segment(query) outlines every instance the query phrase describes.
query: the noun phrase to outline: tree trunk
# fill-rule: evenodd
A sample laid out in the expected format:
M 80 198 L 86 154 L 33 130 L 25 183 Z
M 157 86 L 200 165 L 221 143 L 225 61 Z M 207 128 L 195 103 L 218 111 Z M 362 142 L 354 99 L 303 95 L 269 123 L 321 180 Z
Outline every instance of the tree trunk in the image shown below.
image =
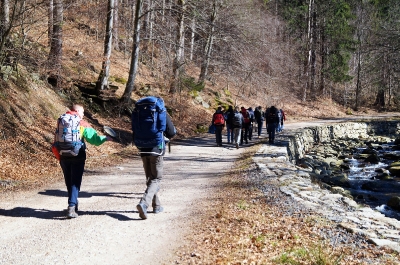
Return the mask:
M 190 61 L 194 60 L 193 59 L 194 46 L 195 38 L 195 31 L 196 21 L 194 17 L 192 18 L 191 29 L 191 34 L 190 51 Z
M 137 72 L 138 68 L 139 46 L 140 38 L 140 17 L 142 12 L 142 8 L 143 0 L 136 0 L 134 26 L 133 43 L 131 63 L 129 73 L 128 81 L 123 95 L 121 99 L 126 104 L 130 103 L 131 94 L 134 89 L 134 85 Z
M 178 12 L 177 15 L 177 32 L 175 48 L 175 57 L 173 63 L 173 79 L 171 84 L 170 93 L 173 94 L 177 91 L 181 74 L 183 71 L 184 46 L 184 18 L 185 4 L 185 0 L 178 0 L 177 7 Z
M 112 36 L 113 22 L 114 4 L 114 0 L 108 0 L 108 7 L 106 27 L 106 33 L 104 43 L 104 53 L 102 65 L 102 69 L 99 75 L 96 85 L 96 90 L 99 95 L 101 91 L 109 88 L 109 82 L 108 84 L 109 75 L 110 63 L 110 59 L 112 47 L 112 40 L 113 42 Z
M 357 56 L 357 69 L 356 86 L 355 103 L 354 110 L 358 111 L 359 107 L 360 107 L 361 89 L 361 47 L 360 36 L 358 36 L 359 43 L 358 47 Z
M 54 5 L 53 0 L 49 0 L 48 7 L 48 42 L 49 46 L 51 46 L 51 42 L 53 37 L 53 21 L 54 13 L 53 15 Z
M 315 88 L 316 70 L 316 47 L 317 37 L 316 30 L 317 32 L 316 25 L 317 27 L 316 22 L 317 15 L 316 13 L 314 4 L 313 3 L 312 12 L 312 17 L 311 38 L 311 60 L 310 79 L 309 78 L 310 85 L 309 87 L 310 91 L 310 96 L 311 100 L 315 100 L 316 96 Z
M 307 45 L 307 58 L 305 61 L 303 74 L 305 83 L 303 93 L 302 100 L 304 103 L 307 99 L 307 94 L 310 84 L 309 75 L 309 71 L 311 66 L 312 56 L 312 16 L 313 12 L 314 0 L 309 0 L 308 13 L 307 20 L 308 18 L 307 25 L 308 25 L 307 30 L 307 39 L 306 37 Z
M 113 39 L 113 45 L 114 49 L 118 51 L 120 50 L 119 43 L 119 0 L 114 0 L 114 4 L 113 21 L 112 33 Z
M 49 61 L 50 69 L 55 70 L 60 70 L 61 66 L 62 55 L 63 35 L 62 27 L 63 27 L 63 0 L 54 0 L 53 21 L 53 33 L 52 37 L 48 61 Z
M 10 31 L 10 25 L 9 18 L 10 20 L 9 7 L 9 0 L 2 0 L 0 1 L 1 5 L 0 4 L 1 8 L 0 29 L 0 60 L 2 56 L 1 56 L 5 42 L 6 39 Z M 0 61 L 0 66 L 1 64 L 1 59 Z
M 204 50 L 204 54 L 203 59 L 201 66 L 201 71 L 199 77 L 199 83 L 204 83 L 205 80 L 208 74 L 208 70 L 211 56 L 213 42 L 214 40 L 215 25 L 215 21 L 217 16 L 217 6 L 216 1 L 218 0 L 215 0 L 213 4 L 213 9 L 210 18 L 210 27 L 207 39 Z

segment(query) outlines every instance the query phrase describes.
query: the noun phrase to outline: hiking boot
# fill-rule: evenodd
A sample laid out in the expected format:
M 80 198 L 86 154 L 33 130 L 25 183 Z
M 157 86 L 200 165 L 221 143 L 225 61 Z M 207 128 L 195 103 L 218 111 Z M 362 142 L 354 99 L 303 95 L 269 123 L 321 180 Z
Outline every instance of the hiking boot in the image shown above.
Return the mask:
M 141 219 L 147 219 L 147 206 L 142 203 L 140 203 L 137 205 L 137 209 L 139 213 L 139 215 Z
M 153 213 L 157 214 L 163 212 L 163 210 L 164 210 L 162 206 L 158 206 L 154 208 L 153 209 Z
M 236 143 L 236 148 L 239 149 L 239 145 L 240 144 Z
M 78 217 L 78 215 L 75 210 L 76 207 L 74 206 L 69 206 L 67 212 L 67 218 L 69 219 Z

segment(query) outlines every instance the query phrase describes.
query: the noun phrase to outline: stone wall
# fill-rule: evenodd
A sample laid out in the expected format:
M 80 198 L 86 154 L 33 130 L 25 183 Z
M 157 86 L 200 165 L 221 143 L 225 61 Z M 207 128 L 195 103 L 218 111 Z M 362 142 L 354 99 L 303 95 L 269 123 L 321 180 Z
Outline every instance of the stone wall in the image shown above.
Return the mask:
M 315 127 L 309 127 L 294 131 L 292 131 L 284 137 L 287 144 L 289 160 L 294 163 L 299 159 L 301 159 L 308 150 L 316 143 L 322 143 L 331 141 L 333 139 L 346 139 L 362 138 L 366 139 L 370 136 L 375 135 L 389 136 L 395 138 L 400 138 L 400 121 L 381 121 L 370 121 L 346 122 L 321 126 Z

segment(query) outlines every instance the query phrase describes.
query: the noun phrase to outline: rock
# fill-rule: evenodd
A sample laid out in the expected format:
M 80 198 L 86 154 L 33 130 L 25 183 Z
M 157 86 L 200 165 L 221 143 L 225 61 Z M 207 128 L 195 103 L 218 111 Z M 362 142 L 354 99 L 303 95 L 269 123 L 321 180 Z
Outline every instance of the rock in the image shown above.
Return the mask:
M 330 176 L 325 176 L 320 180 L 332 186 L 336 186 L 348 188 L 350 187 L 350 183 L 346 175 L 344 174 L 340 174 L 342 175 L 337 175 L 332 177 Z
M 361 189 L 371 191 L 379 191 L 379 188 L 374 185 L 375 183 L 372 181 L 368 181 L 370 182 L 367 182 L 363 184 L 362 183 Z
M 400 197 L 394 196 L 392 197 L 388 200 L 387 205 L 393 209 L 396 210 L 400 211 Z
M 393 166 L 395 167 L 390 167 L 389 170 L 390 173 L 395 176 L 400 176 L 400 166 Z
M 383 180 L 391 180 L 393 179 L 388 173 L 384 172 L 382 173 L 380 173 L 375 176 L 376 179 Z
M 400 161 L 397 161 L 392 163 L 388 166 L 391 167 L 399 167 L 400 165 Z
M 380 160 L 379 156 L 375 153 L 370 155 L 365 159 L 365 162 L 368 162 L 373 164 L 377 164 L 381 161 Z

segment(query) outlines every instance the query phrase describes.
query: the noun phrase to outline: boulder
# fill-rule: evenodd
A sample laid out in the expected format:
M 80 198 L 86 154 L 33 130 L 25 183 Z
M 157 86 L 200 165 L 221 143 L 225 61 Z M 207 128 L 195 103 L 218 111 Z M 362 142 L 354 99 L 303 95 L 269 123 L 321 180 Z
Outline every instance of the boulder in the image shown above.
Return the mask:
M 390 167 L 389 170 L 390 173 L 395 176 L 400 176 L 400 166 L 393 166 L 395 167 Z
M 378 155 L 374 153 L 374 154 L 369 155 L 365 160 L 365 162 L 368 162 L 372 164 L 378 164 L 380 161 L 380 159 Z
M 399 167 L 400 165 L 400 161 L 397 161 L 392 163 L 388 166 L 391 167 Z
M 400 210 L 400 197 L 394 196 L 390 198 L 387 203 L 388 206 L 395 210 Z
M 369 181 L 371 182 L 367 182 L 363 184 L 362 183 L 361 189 L 371 191 L 379 191 L 380 189 L 381 188 L 377 187 L 373 181 Z
M 347 175 L 343 174 L 339 174 L 341 175 L 327 176 L 325 176 L 320 180 L 332 186 L 336 186 L 348 188 L 350 187 L 350 183 L 348 178 Z

